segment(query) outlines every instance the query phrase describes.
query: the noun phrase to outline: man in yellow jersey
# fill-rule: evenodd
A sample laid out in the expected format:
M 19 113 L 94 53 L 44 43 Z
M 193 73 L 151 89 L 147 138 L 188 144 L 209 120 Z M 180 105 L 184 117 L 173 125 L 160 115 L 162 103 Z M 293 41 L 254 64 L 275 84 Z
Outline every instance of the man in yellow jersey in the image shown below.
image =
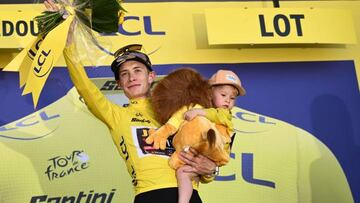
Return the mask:
M 149 98 L 150 87 L 156 76 L 148 56 L 140 51 L 142 45 L 128 45 L 118 50 L 115 54 L 115 59 L 111 65 L 116 81 L 130 101 L 127 106 L 121 107 L 109 101 L 91 81 L 88 77 L 82 64 L 76 57 L 75 46 L 73 42 L 73 26 L 69 32 L 69 36 L 67 40 L 67 46 L 64 51 L 64 57 L 73 83 L 78 92 L 83 98 L 90 112 L 104 123 L 110 131 L 114 143 L 120 155 L 124 159 L 128 172 L 131 177 L 135 192 L 135 203 L 145 203 L 149 202 L 166 203 L 177 202 L 178 198 L 177 189 L 177 181 L 175 175 L 175 171 L 169 166 L 168 161 L 169 157 L 173 151 L 170 141 L 165 150 L 159 150 L 153 149 L 151 145 L 147 145 L 145 141 L 147 137 L 149 128 L 159 128 L 159 124 L 155 119 L 151 104 Z M 184 162 L 192 167 L 189 172 L 198 173 L 202 182 L 210 182 L 213 178 L 216 168 L 215 163 L 192 150 L 192 153 L 182 153 L 181 157 Z M 59 9 L 52 0 L 48 0 L 44 2 L 46 8 L 51 11 L 57 11 Z M 202 202 L 196 190 L 194 190 L 190 203 L 196 203 Z M 197 184 L 193 187 L 197 190 Z
M 74 45 L 70 36 L 64 54 L 70 75 L 75 87 L 83 98 L 89 110 L 109 128 L 113 141 L 120 155 L 124 160 L 126 164 L 128 172 L 132 178 L 132 182 L 135 192 L 135 203 L 145 203 L 149 202 L 166 203 L 177 202 L 178 198 L 177 189 L 177 182 L 175 176 L 175 171 L 168 166 L 168 159 L 173 150 L 169 140 L 166 150 L 157 150 L 146 144 L 145 140 L 148 134 L 148 129 L 159 127 L 159 123 L 155 120 L 150 101 L 148 97 L 150 91 L 150 87 L 156 75 L 152 68 L 150 60 L 148 56 L 140 51 L 142 45 L 132 45 L 126 46 L 118 50 L 115 54 L 115 59 L 111 66 L 113 72 L 118 85 L 123 89 L 125 94 L 130 100 L 127 106 L 121 107 L 109 101 L 90 80 L 87 75 L 83 66 L 79 60 L 74 60 Z M 216 166 L 212 161 L 192 150 L 192 152 L 188 153 L 183 152 L 181 157 L 184 162 L 192 167 L 191 172 L 198 173 L 202 182 L 212 181 Z M 194 190 L 193 195 L 190 202 L 195 203 L 202 202 L 196 190 Z

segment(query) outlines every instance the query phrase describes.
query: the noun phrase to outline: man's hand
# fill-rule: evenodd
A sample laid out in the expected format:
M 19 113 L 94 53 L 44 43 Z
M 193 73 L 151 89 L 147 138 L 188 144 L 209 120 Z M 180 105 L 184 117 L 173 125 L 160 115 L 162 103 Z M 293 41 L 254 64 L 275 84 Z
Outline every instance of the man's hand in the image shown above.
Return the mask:
M 73 42 L 74 34 L 74 28 L 76 24 L 77 21 L 74 20 L 71 24 L 69 29 L 67 39 L 66 46 L 70 46 Z M 55 3 L 53 0 L 45 0 L 44 3 L 45 6 L 47 11 L 57 12 L 61 10 L 60 9 Z M 64 11 L 63 17 L 65 20 L 68 16 L 69 15 L 65 12 Z
M 187 165 L 191 166 L 191 168 L 187 168 L 187 169 L 183 171 L 187 172 L 192 172 L 196 173 L 200 175 L 213 175 L 216 169 L 216 164 L 211 160 L 204 156 L 200 154 L 195 150 L 191 148 L 186 152 L 182 150 L 179 154 L 179 158 Z
M 55 12 L 60 10 L 58 6 L 55 4 L 53 0 L 45 0 L 44 3 L 45 6 L 48 11 L 52 11 Z
M 197 116 L 205 116 L 206 114 L 206 113 L 203 109 L 195 108 L 193 109 L 191 109 L 184 113 L 184 119 L 189 121 L 193 119 Z

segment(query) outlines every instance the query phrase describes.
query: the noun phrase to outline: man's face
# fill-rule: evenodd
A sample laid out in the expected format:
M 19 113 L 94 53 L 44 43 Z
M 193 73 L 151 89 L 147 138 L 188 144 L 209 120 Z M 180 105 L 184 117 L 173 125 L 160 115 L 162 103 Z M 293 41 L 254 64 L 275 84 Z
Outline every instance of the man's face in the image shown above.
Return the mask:
M 123 63 L 120 67 L 119 75 L 120 79 L 120 80 L 117 81 L 119 86 L 123 89 L 126 96 L 130 99 L 143 98 L 147 97 L 147 95 L 150 89 L 150 86 L 153 81 L 155 77 L 155 73 L 153 72 L 149 72 L 146 66 L 138 61 L 134 61 L 130 60 L 132 61 L 127 61 Z

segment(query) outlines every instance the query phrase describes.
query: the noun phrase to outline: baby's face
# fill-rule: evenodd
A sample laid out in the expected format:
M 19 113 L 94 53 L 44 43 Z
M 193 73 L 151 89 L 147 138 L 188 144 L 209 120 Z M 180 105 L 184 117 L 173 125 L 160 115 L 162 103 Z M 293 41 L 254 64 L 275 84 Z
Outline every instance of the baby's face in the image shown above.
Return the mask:
M 212 97 L 213 103 L 217 109 L 218 108 L 232 109 L 235 104 L 235 100 L 238 93 L 237 89 L 231 85 L 217 85 L 219 86 L 214 86 L 212 89 Z

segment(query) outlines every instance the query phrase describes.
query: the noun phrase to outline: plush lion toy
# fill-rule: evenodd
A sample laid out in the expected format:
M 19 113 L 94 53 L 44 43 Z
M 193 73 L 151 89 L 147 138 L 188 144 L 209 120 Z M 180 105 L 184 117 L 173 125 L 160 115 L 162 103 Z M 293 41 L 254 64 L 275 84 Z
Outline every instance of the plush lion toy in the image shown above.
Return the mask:
M 228 143 L 230 143 L 230 137 L 226 132 L 226 127 L 221 125 L 217 125 L 213 123 L 206 118 L 201 116 L 197 116 L 192 121 L 187 121 L 183 119 L 183 114 L 188 110 L 192 108 L 209 108 L 212 106 L 211 99 L 211 88 L 207 81 L 196 71 L 190 68 L 181 68 L 172 72 L 156 84 L 152 92 L 151 96 L 153 108 L 155 112 L 156 118 L 162 126 L 157 131 L 153 130 L 149 132 L 149 137 L 145 140 L 149 144 L 154 143 L 154 148 L 159 149 L 165 149 L 167 138 L 171 135 L 175 134 L 172 143 L 176 150 L 172 155 L 169 163 L 172 168 L 176 169 L 185 164 L 178 158 L 178 153 L 185 148 L 192 147 L 200 153 L 213 161 L 219 166 L 226 164 L 229 160 L 229 155 L 230 151 Z

